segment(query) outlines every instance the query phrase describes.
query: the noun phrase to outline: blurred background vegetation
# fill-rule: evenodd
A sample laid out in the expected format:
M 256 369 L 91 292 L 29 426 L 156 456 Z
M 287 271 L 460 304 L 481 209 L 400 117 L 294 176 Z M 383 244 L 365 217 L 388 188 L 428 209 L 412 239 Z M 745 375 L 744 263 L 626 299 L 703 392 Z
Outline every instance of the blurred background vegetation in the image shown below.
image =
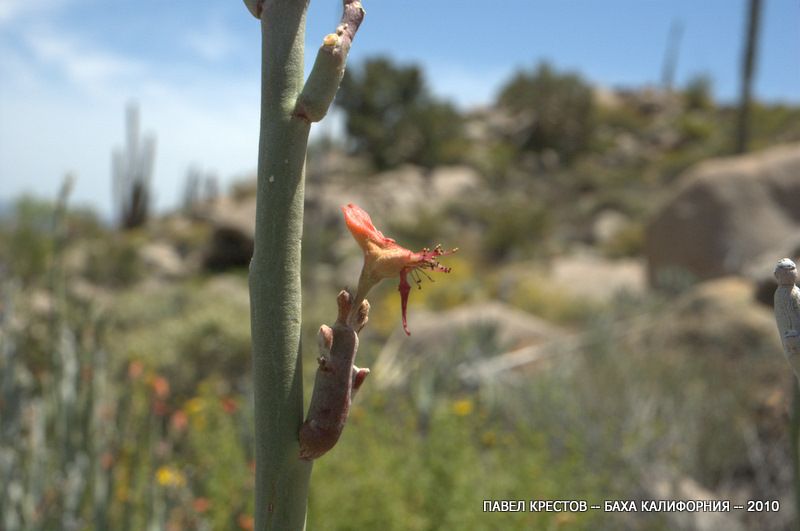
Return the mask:
M 314 345 L 317 327 L 334 319 L 336 292 L 356 282 L 362 257 L 340 218 L 339 206 L 352 201 L 364 206 L 384 233 L 413 248 L 441 243 L 461 249 L 446 261 L 454 270 L 411 292 L 410 339 L 401 334 L 397 288 L 389 282 L 373 291 L 370 323 L 363 333 L 358 365 L 374 370 L 355 403 L 339 446 L 314 465 L 308 527 L 321 530 L 384 529 L 793 529 L 796 521 L 789 422 L 791 372 L 783 359 L 768 304 L 756 300 L 771 289 L 763 274 L 748 270 L 705 277 L 688 267 L 658 281 L 646 278 L 654 259 L 646 251 L 649 227 L 688 182 L 697 163 L 736 152 L 738 108 L 714 101 L 712 79 L 700 75 L 682 87 L 601 88 L 554 64 L 542 63 L 514 74 L 490 105 L 465 112 L 432 94 L 420 67 L 377 56 L 350 67 L 336 102 L 344 117 L 347 139 L 321 137 L 310 152 L 304 249 L 304 345 Z M 62 529 L 252 529 L 253 457 L 247 266 L 252 248 L 254 183 L 248 179 L 221 193 L 212 177 L 189 172 L 181 210 L 157 216 L 148 209 L 147 190 L 155 140 L 138 143 L 138 113 L 132 109 L 126 151 L 115 154 L 118 216 L 113 225 L 69 204 L 69 179 L 55 202 L 24 196 L 1 216 L 0 252 L 0 528 L 8 531 Z M 608 499 L 780 499 L 779 514 L 482 513 L 484 499 L 584 499 L 597 504 Z M 748 148 L 755 153 L 782 144 L 795 156 L 800 148 L 800 106 L 751 102 Z M 305 352 L 304 377 L 310 394 L 315 353 Z M 772 249 L 775 259 L 799 250 L 786 244 Z M 757 218 L 747 203 L 734 206 Z

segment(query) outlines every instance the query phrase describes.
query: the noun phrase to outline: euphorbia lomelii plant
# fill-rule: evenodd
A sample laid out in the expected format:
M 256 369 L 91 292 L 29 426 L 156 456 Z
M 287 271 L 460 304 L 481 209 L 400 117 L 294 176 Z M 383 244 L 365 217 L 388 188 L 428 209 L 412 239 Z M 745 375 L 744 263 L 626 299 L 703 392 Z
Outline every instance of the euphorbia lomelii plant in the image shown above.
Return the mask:
M 325 36 L 308 79 L 303 83 L 304 33 L 308 0 L 243 0 L 251 13 L 260 20 L 262 33 L 262 85 L 256 221 L 254 251 L 250 269 L 251 325 L 253 344 L 256 470 L 255 529 L 303 530 L 312 460 L 328 450 L 336 441 L 346 418 L 353 392 L 363 381 L 369 371 L 353 367 L 360 329 L 366 324 L 369 306 L 364 297 L 370 286 L 390 271 L 399 276 L 404 312 L 409 288 L 406 276 L 422 267 L 439 268 L 434 259 L 443 253 L 438 249 L 407 254 L 395 261 L 386 258 L 401 249 L 388 239 L 381 240 L 365 213 L 369 227 L 363 222 L 357 231 L 347 222 L 366 254 L 365 272 L 354 299 L 345 291 L 338 296 L 339 315 L 333 328 L 320 328 L 320 362 L 307 422 L 303 423 L 302 368 L 300 354 L 301 309 L 300 258 L 303 218 L 305 158 L 310 124 L 323 119 L 339 87 L 350 45 L 365 15 L 359 0 L 343 0 L 343 16 L 334 33 Z
M 304 528 L 311 462 L 300 458 L 298 434 L 303 420 L 302 366 L 300 357 L 301 313 L 300 271 L 304 197 L 304 168 L 310 124 L 323 118 L 335 95 L 343 74 L 347 53 L 365 13 L 358 0 L 343 0 L 343 17 L 335 32 L 324 37 L 310 76 L 304 84 L 304 38 L 308 0 L 245 0 L 246 7 L 260 21 L 262 36 L 261 106 L 256 221 L 253 256 L 250 267 L 251 324 L 253 347 L 256 477 L 255 527 L 259 531 L 267 529 L 295 530 Z

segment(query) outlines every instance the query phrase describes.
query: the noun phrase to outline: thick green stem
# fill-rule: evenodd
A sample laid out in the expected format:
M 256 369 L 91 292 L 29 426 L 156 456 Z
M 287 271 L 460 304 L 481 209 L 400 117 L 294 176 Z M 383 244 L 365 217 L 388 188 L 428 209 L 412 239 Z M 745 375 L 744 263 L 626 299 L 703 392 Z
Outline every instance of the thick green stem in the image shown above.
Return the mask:
M 303 420 L 302 368 L 300 355 L 301 303 L 300 276 L 305 157 L 310 123 L 292 116 L 303 82 L 303 54 L 305 19 L 307 4 L 306 0 L 271 0 L 263 3 L 261 11 L 262 45 L 262 82 L 256 225 L 254 253 L 250 269 L 251 325 L 253 339 L 256 461 L 256 496 L 255 511 L 256 529 L 296 530 L 304 527 L 311 463 L 299 459 L 298 431 Z
M 244 0 L 248 8 L 262 23 L 262 85 L 255 244 L 250 269 L 251 325 L 253 339 L 256 461 L 256 488 L 255 519 L 256 529 L 298 530 L 304 528 L 311 462 L 300 458 L 298 435 L 303 419 L 302 369 L 300 351 L 301 315 L 301 290 L 300 277 L 302 225 L 303 221 L 305 160 L 310 123 L 322 118 L 340 82 L 349 45 L 363 17 L 363 10 L 357 0 L 344 0 L 344 15 L 336 33 L 335 44 L 327 36 L 307 86 L 303 88 L 305 22 L 308 0 Z M 301 92 L 309 97 L 300 98 Z

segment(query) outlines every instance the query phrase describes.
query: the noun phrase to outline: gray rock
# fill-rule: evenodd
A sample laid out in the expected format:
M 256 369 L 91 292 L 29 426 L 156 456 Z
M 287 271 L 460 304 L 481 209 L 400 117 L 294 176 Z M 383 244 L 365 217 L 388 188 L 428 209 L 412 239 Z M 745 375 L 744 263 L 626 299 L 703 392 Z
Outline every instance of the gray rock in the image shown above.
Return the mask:
M 203 261 L 206 268 L 213 270 L 221 270 L 248 266 L 253 252 L 255 228 L 255 216 L 256 204 L 255 197 L 250 196 L 240 200 L 224 197 L 215 202 L 209 212 L 208 219 L 212 227 L 212 235 Z
M 160 242 L 153 242 L 145 245 L 139 251 L 142 262 L 149 272 L 159 277 L 171 279 L 178 278 L 184 276 L 188 273 L 188 268 L 174 247 L 168 243 Z
M 556 258 L 552 261 L 550 272 L 551 282 L 566 294 L 574 298 L 584 298 L 588 301 L 599 302 L 608 302 L 621 293 L 643 293 L 646 286 L 644 268 L 640 260 L 632 259 L 611 260 L 595 255 L 583 253 L 564 256 Z
M 599 244 L 605 243 L 611 240 L 619 234 L 626 226 L 630 220 L 626 215 L 616 210 L 610 209 L 604 209 L 596 215 L 593 222 L 591 231 L 593 241 Z
M 660 285 L 669 276 L 675 274 L 691 276 L 695 281 L 745 273 L 752 264 L 767 252 L 781 257 L 800 227 L 800 144 L 793 144 L 742 156 L 709 160 L 689 169 L 679 180 L 673 197 L 658 213 L 646 230 L 645 253 L 648 263 L 648 276 L 651 284 Z

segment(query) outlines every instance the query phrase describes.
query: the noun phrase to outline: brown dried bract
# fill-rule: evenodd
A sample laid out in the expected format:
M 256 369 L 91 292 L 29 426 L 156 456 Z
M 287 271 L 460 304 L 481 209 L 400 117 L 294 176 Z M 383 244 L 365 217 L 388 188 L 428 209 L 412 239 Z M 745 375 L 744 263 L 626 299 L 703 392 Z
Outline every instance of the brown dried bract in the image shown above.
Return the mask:
M 316 459 L 332 448 L 339 439 L 347 419 L 351 402 L 353 397 L 369 373 L 369 369 L 355 367 L 354 362 L 358 347 L 358 333 L 368 322 L 369 303 L 365 299 L 351 315 L 351 295 L 343 289 L 338 296 L 338 317 L 332 329 L 325 324 L 320 327 L 318 342 L 320 353 L 317 372 L 312 396 L 306 420 L 301 427 L 299 435 L 300 447 L 300 458 L 308 460 Z

